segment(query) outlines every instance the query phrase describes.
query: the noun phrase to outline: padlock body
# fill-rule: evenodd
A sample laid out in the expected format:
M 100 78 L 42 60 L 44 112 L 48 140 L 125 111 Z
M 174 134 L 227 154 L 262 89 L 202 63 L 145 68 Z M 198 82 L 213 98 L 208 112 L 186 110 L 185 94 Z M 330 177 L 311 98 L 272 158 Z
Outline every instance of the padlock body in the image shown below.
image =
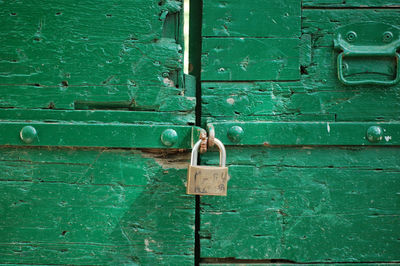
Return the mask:
M 200 166 L 189 166 L 188 173 L 187 190 L 187 194 L 198 195 L 203 195 L 226 196 L 227 194 L 228 170 L 228 168 L 226 167 Z

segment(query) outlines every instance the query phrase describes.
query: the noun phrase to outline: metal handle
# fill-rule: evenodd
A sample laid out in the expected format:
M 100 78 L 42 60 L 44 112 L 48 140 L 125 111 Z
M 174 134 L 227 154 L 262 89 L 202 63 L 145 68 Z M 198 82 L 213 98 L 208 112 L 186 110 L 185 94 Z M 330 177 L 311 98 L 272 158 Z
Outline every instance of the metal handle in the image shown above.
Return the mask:
M 338 56 L 337 62 L 338 72 L 338 78 L 343 84 L 348 85 L 362 85 L 366 84 L 373 85 L 384 85 L 388 86 L 389 85 L 393 85 L 399 82 L 400 80 L 400 68 L 399 66 L 400 56 L 397 52 L 395 53 L 396 59 L 396 78 L 393 80 L 388 81 L 370 80 L 372 79 L 355 81 L 351 80 L 348 80 L 344 77 L 343 72 L 343 60 L 344 54 L 342 51 Z M 350 55 L 351 57 L 351 54 L 347 54 L 345 55 Z
M 215 137 L 214 142 L 218 147 L 220 152 L 220 165 L 221 167 L 225 167 L 226 163 L 226 152 L 225 147 L 221 141 L 216 138 Z M 193 166 L 195 166 L 197 165 L 198 153 L 199 148 L 201 144 L 202 140 L 198 140 L 193 147 L 191 157 L 191 163 L 189 163 Z

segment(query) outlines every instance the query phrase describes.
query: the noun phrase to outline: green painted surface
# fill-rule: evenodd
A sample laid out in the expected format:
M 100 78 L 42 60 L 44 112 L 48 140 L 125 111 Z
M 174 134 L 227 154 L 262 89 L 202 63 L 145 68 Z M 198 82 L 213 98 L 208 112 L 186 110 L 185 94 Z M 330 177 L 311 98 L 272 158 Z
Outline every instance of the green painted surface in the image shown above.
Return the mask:
M 70 123 L 34 123 L 0 122 L 0 145 L 23 145 L 25 144 L 35 146 L 94 147 L 127 148 L 161 148 L 190 149 L 199 138 L 200 133 L 202 129 L 197 127 L 189 126 L 161 125 L 143 125 L 121 124 L 114 123 L 106 124 Z M 171 145 L 166 145 L 165 140 L 163 143 L 163 134 L 165 130 L 174 130 L 176 135 L 175 142 Z
M 162 145 L 161 136 L 165 129 L 179 125 L 192 126 L 195 120 L 194 111 L 196 101 L 203 103 L 196 110 L 196 122 L 205 126 L 207 122 L 223 122 L 234 125 L 241 121 L 284 122 L 304 122 L 309 125 L 323 125 L 323 129 L 290 132 L 287 139 L 277 123 L 275 132 L 263 132 L 253 123 L 255 136 L 249 141 L 246 127 L 243 134 L 231 131 L 231 140 L 238 144 L 264 139 L 260 131 L 276 142 L 274 135 L 292 144 L 298 139 L 323 139 L 328 123 L 351 122 L 357 125 L 396 125 L 400 117 L 399 85 L 386 87 L 361 85 L 345 86 L 337 78 L 338 51 L 332 45 L 339 28 L 357 22 L 381 22 L 399 27 L 399 3 L 395 1 L 318 0 L 252 1 L 204 1 L 202 22 L 200 1 L 193 1 L 191 23 L 191 71 L 201 84 L 182 74 L 182 1 L 130 0 L 73 3 L 63 0 L 55 2 L 0 1 L 1 40 L 0 59 L 0 119 L 3 124 L 17 126 L 13 132 L 5 132 L 20 143 L 19 133 L 23 126 L 40 124 L 44 128 L 26 129 L 22 137 L 30 146 L 43 133 L 43 129 L 65 125 L 63 132 L 70 137 L 82 135 L 81 145 L 110 140 L 114 136 L 121 147 L 138 141 L 125 130 L 136 126 L 148 147 L 155 144 L 150 138 L 155 131 L 158 145 Z M 356 147 L 352 145 L 367 143 L 367 137 L 376 143 L 381 138 L 378 128 L 348 129 L 345 133 L 362 135 L 362 140 L 349 140 L 345 146 L 315 147 L 228 147 L 228 162 L 231 179 L 226 198 L 200 197 L 200 245 L 195 244 L 195 198 L 184 194 L 189 153 L 176 150 L 90 149 L 39 147 L 0 147 L 0 216 L 0 263 L 10 264 L 135 265 L 192 265 L 198 248 L 204 263 L 250 263 L 261 262 L 350 263 L 399 262 L 400 172 L 399 147 Z M 394 76 L 397 67 L 394 58 L 345 58 L 346 75 Z M 218 164 L 218 153 L 209 153 L 202 157 L 202 164 Z M 47 134 L 47 140 L 62 145 L 54 134 Z M 174 135 L 168 135 L 167 143 L 176 141 Z M 229 143 L 218 129 L 217 136 Z
M 2 197 L 0 204 L 0 263 L 37 264 L 113 265 L 130 264 L 150 264 L 189 265 L 193 264 L 194 222 L 194 202 L 192 197 L 185 195 L 186 170 L 189 154 L 185 153 L 158 153 L 141 152 L 136 150 L 74 149 L 36 148 L 34 149 L 0 148 L 0 189 Z
M 201 197 L 201 254 L 203 258 L 270 259 L 286 259 L 298 262 L 352 262 L 399 261 L 400 203 L 399 197 L 400 185 L 399 148 L 359 148 L 341 147 L 313 148 L 309 147 L 299 148 L 241 148 L 227 149 L 229 170 L 231 178 L 228 184 L 228 198 Z M 215 157 L 202 156 L 206 164 L 217 164 Z
M 262 0 L 245 1 L 239 0 L 233 0 L 229 1 L 221 0 L 203 0 L 203 23 L 202 32 L 203 36 L 221 36 L 244 37 L 298 37 L 300 34 L 300 26 L 301 4 L 301 0 L 270 0 L 267 4 Z
M 0 52 L 0 112 L 2 144 L 67 146 L 66 148 L 48 147 L 0 147 L 0 236 L 0 264 L 53 265 L 192 265 L 194 260 L 194 234 L 195 202 L 193 197 L 185 195 L 186 168 L 190 154 L 186 151 L 150 149 L 144 150 L 104 148 L 109 147 L 133 147 L 162 148 L 161 134 L 165 129 L 174 128 L 178 134 L 178 139 L 172 147 L 178 148 L 183 143 L 190 144 L 196 100 L 190 80 L 184 80 L 183 70 L 182 2 L 173 0 L 83 1 L 61 1 L 0 1 L 0 41 L 2 45 Z M 99 146 L 95 150 L 71 146 Z
M 334 48 L 334 40 L 340 28 L 354 23 L 369 22 L 371 30 L 379 28 L 372 23 L 385 23 L 399 28 L 400 9 L 398 1 L 320 1 L 304 0 L 301 16 L 301 34 L 296 45 L 299 66 L 289 73 L 298 77 L 293 79 L 251 78 L 261 74 L 262 70 L 244 71 L 241 78 L 234 72 L 225 75 L 209 67 L 221 65 L 225 69 L 237 69 L 247 54 L 261 53 L 265 51 L 285 51 L 282 61 L 289 61 L 290 48 L 280 42 L 283 38 L 267 38 L 272 41 L 267 49 L 244 44 L 239 51 L 226 52 L 225 47 L 215 45 L 208 49 L 207 42 L 221 42 L 214 35 L 225 34 L 227 45 L 233 46 L 235 42 L 245 44 L 256 31 L 275 29 L 275 25 L 270 25 L 259 18 L 257 27 L 240 28 L 241 39 L 220 30 L 224 22 L 227 28 L 236 26 L 236 21 L 226 23 L 230 16 L 226 15 L 206 23 L 214 26 L 203 31 L 202 116 L 202 125 L 215 122 L 216 136 L 229 145 L 294 144 L 298 141 L 312 140 L 321 144 L 330 138 L 327 125 L 366 125 L 359 128 L 342 127 L 336 138 L 338 146 L 307 146 L 313 141 L 306 141 L 299 147 L 232 146 L 227 149 L 228 166 L 231 179 L 228 184 L 228 196 L 224 198 L 200 197 L 201 222 L 200 231 L 201 262 L 205 265 L 268 263 L 358 263 L 377 264 L 387 262 L 399 262 L 400 172 L 399 147 L 357 147 L 353 145 L 382 142 L 378 128 L 368 131 L 369 126 L 378 126 L 380 121 L 396 125 L 400 117 L 399 84 L 387 87 L 374 84 L 343 85 L 338 78 L 337 59 L 340 52 Z M 356 80 L 394 79 L 396 72 L 396 57 L 382 57 L 374 55 L 360 57 L 343 59 L 347 69 L 343 71 L 346 76 L 354 75 Z M 227 0 L 215 8 L 224 14 L 234 14 L 237 10 Z M 244 132 L 240 140 L 229 138 L 228 133 L 232 126 L 243 126 Z M 202 155 L 203 164 L 218 165 L 215 154 Z M 250 20 L 252 14 L 243 11 L 242 21 Z M 341 134 L 359 136 L 353 139 L 337 137 Z M 268 75 L 276 75 L 275 69 L 268 69 Z M 265 62 L 263 57 L 258 56 L 260 66 Z M 298 125 L 310 125 L 301 130 Z M 214 13 L 211 8 L 203 13 Z M 325 124 L 324 129 L 318 127 Z
M 351 121 L 387 121 L 398 120 L 400 116 L 398 85 L 385 88 L 381 86 L 345 86 L 338 80 L 336 63 L 338 52 L 334 50 L 333 43 L 337 29 L 345 25 L 358 22 L 379 20 L 380 22 L 397 25 L 400 13 L 399 9 L 377 10 L 366 10 L 352 9 L 322 10 L 303 10 L 302 29 L 303 35 L 306 40 L 302 41 L 301 69 L 302 74 L 299 82 L 254 82 L 240 83 L 228 82 L 224 79 L 219 79 L 225 82 L 219 83 L 217 79 L 213 82 L 202 82 L 202 88 L 203 114 L 204 120 L 261 120 L 274 121 L 279 120 L 292 121 L 296 120 Z M 391 75 L 395 69 L 395 62 L 391 60 L 376 60 L 365 58 L 357 62 L 352 62 L 355 68 L 361 65 Z M 217 58 L 207 58 L 208 61 L 217 60 Z
M 345 0 L 347 1 L 339 0 L 304 0 L 302 1 L 303 7 L 355 7 L 359 8 L 380 7 L 400 7 L 400 3 L 396 0 Z
M 99 123 L 143 124 L 188 124 L 192 123 L 193 115 L 189 113 L 163 112 L 130 111 L 122 111 L 114 112 L 107 110 L 58 110 L 38 109 L 34 110 L 20 109 L 14 108 L 16 109 L 0 109 L 0 121 L 25 121 L 48 122 L 76 122 Z
M 273 145 L 312 145 L 316 146 L 329 145 L 385 145 L 400 146 L 400 123 L 378 123 L 374 122 L 370 123 L 364 122 L 290 122 L 264 122 L 258 121 L 256 122 L 221 122 L 212 124 L 215 130 L 215 135 L 226 145 L 262 145 L 266 146 Z M 240 139 L 237 135 L 240 134 Z
M 124 108 L 135 110 L 189 111 L 194 109 L 195 102 L 193 98 L 184 96 L 182 68 L 183 63 L 180 18 L 181 2 L 173 0 L 160 2 L 155 0 L 147 1 L 102 1 L 94 3 L 90 1 L 81 1 L 75 4 L 64 1 L 43 3 L 39 1 L 1 1 L 0 19 L 2 27 L 0 40 L 3 45 L 0 54 L 0 84 L 3 93 L 0 102 L 0 107 L 69 109 L 80 108 L 80 101 L 112 107 L 116 103 L 123 103 Z
M 400 116 L 400 96 L 396 87 L 381 88 L 373 87 L 353 87 L 346 89 L 341 85 L 332 68 L 329 74 L 321 73 L 319 68 L 312 67 L 311 71 L 319 71 L 305 77 L 303 83 L 260 83 L 256 82 L 246 83 L 237 83 L 229 82 L 225 83 L 207 82 L 202 84 L 203 98 L 203 119 L 210 121 L 216 120 L 263 121 L 275 121 L 279 120 L 290 121 L 300 120 L 317 121 L 369 121 L 387 121 L 398 120 Z M 331 79 L 319 79 L 319 74 Z M 312 86 L 313 79 L 318 86 Z
M 221 80 L 225 81 L 238 80 L 296 80 L 300 78 L 299 54 L 299 39 L 277 38 L 278 39 L 260 38 L 204 38 L 202 49 L 202 80 Z

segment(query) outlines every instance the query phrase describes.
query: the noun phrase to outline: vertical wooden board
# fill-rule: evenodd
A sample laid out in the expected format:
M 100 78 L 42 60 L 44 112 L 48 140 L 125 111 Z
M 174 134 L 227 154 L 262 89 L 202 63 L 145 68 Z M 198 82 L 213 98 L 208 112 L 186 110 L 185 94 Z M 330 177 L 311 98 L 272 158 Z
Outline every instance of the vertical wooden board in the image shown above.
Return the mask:
M 228 198 L 201 197 L 201 226 L 200 235 L 202 247 L 201 258 L 270 259 L 284 259 L 299 263 L 336 262 L 382 262 L 399 261 L 399 221 L 400 162 L 398 158 L 398 148 L 356 148 L 324 147 L 298 149 L 294 147 L 278 148 L 236 148 L 227 150 L 231 179 L 228 186 Z M 209 155 L 203 158 L 206 164 L 216 164 L 216 158 Z
M 234 0 L 229 1 L 219 0 L 207 0 L 203 2 L 203 26 L 202 33 L 204 37 L 215 36 L 248 37 L 300 37 L 301 7 L 301 0 L 286 0 L 282 1 L 276 0 L 265 1 L 261 0 L 246 1 Z
M 217 81 L 215 80 L 228 81 L 259 80 L 298 80 L 300 77 L 299 54 L 299 39 L 279 39 L 257 38 L 204 38 L 202 50 L 202 75 L 201 77 L 203 81 Z
M 303 0 L 302 5 L 303 3 L 303 7 L 357 7 L 361 8 L 376 7 L 400 7 L 400 5 L 399 1 L 393 0 L 345 0 L 347 1 L 339 0 Z
M 194 202 L 193 197 L 185 195 L 186 169 L 189 153 L 170 153 L 166 160 L 166 154 L 145 152 L 136 150 L 81 149 L 11 148 L 2 147 L 0 151 L 0 177 L 2 200 L 0 204 L 0 214 L 3 218 L 0 222 L 0 263 L 49 264 L 83 264 L 87 265 L 122 264 L 175 264 L 192 265 L 194 258 Z

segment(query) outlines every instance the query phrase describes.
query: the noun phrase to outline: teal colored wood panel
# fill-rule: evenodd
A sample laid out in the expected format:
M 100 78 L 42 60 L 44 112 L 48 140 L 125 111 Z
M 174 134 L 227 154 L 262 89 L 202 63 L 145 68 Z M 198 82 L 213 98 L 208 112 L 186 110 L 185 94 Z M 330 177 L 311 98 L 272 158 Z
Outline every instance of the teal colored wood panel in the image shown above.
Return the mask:
M 299 54 L 299 39 L 279 39 L 257 38 L 204 38 L 202 52 L 202 75 L 201 77 L 203 81 L 215 80 L 228 81 L 253 80 L 298 80 L 300 77 Z
M 225 198 L 201 197 L 201 258 L 270 259 L 284 259 L 296 262 L 382 262 L 399 261 L 399 233 L 400 202 L 398 196 L 400 188 L 399 148 L 376 148 L 322 147 L 301 149 L 288 147 L 274 148 L 239 148 L 227 149 L 229 170 L 231 178 L 228 185 L 228 196 Z M 208 153 L 202 160 L 206 164 L 215 164 L 219 162 Z
M 397 87 L 385 88 L 368 87 L 346 88 L 337 81 L 334 70 L 323 71 L 317 60 L 314 66 L 310 67 L 310 73 L 306 81 L 299 83 L 260 82 L 248 83 L 240 83 L 228 82 L 224 83 L 210 82 L 202 83 L 202 102 L 204 119 L 210 121 L 220 120 L 259 121 L 257 120 L 288 121 L 306 120 L 313 121 L 331 121 L 335 119 L 339 121 L 385 121 L 398 120 L 400 116 L 400 100 Z M 332 78 L 328 81 L 320 83 L 316 81 L 316 77 L 324 77 L 324 75 Z M 325 49 L 323 57 L 333 58 L 332 54 Z M 314 87 L 312 81 L 320 85 Z
M 10 1 L 0 3 L 0 17 L 1 25 L 0 41 L 3 45 L 0 54 L 0 83 L 3 92 L 0 103 L 0 107 L 75 109 L 74 102 L 89 101 L 112 106 L 116 103 L 121 103 L 134 110 L 161 111 L 193 111 L 195 101 L 184 96 L 182 71 L 183 63 L 181 15 L 182 2 L 172 0 L 162 1 L 140 1 L 102 1 L 94 3 L 90 1 L 83 1 L 73 4 L 69 1 L 59 1 L 55 3 L 43 3 L 39 1 Z
M 376 7 L 399 7 L 400 5 L 399 1 L 393 0 L 348 0 L 344 1 L 340 0 L 304 0 L 302 3 L 304 8 L 305 7 L 357 7 L 361 8 Z
M 39 110 L 30 110 L 13 108 L 11 109 L 0 109 L 0 120 L 5 121 L 25 121 L 48 122 L 86 122 L 95 123 L 93 122 L 102 123 L 124 123 L 147 124 L 188 124 L 192 122 L 193 116 L 187 113 L 165 112 L 128 111 L 90 110 L 53 110 L 49 109 Z
M 302 34 L 311 34 L 313 47 L 326 47 L 333 48 L 333 42 L 336 32 L 339 27 L 354 23 L 367 22 L 380 22 L 393 25 L 399 27 L 400 25 L 399 18 L 400 10 L 396 8 L 397 9 L 323 9 L 307 9 L 303 10 L 302 29 Z
M 80 86 L 52 86 L 50 87 L 42 86 L 20 85 L 16 86 L 10 85 L 1 86 L 2 91 L 0 102 L 0 107 L 7 108 L 23 108 L 32 109 L 36 108 L 51 109 L 65 109 L 74 110 L 78 109 L 109 110 L 154 111 L 162 111 L 166 112 L 171 111 L 193 111 L 195 104 L 195 98 L 180 95 L 182 88 L 177 88 L 174 86 L 163 86 L 148 84 L 150 85 L 126 85 Z M 194 114 L 192 116 L 194 121 Z
M 219 36 L 252 37 L 300 37 L 301 11 L 301 0 L 274 0 L 266 2 L 262 0 L 248 1 L 235 0 L 231 1 L 217 0 L 205 0 L 203 3 L 203 26 L 202 30 L 203 36 Z
M 192 265 L 194 249 L 194 201 L 192 197 L 185 194 L 186 169 L 189 153 L 168 153 L 168 160 L 165 153 L 152 153 L 135 150 L 81 149 L 56 149 L 48 148 L 20 149 L 2 147 L 0 151 L 0 189 L 2 196 L 0 204 L 0 215 L 3 217 L 0 222 L 0 263 L 11 264 L 72 264 L 79 265 L 136 264 L 167 264 Z
M 399 105 L 400 101 L 398 90 L 400 85 L 388 87 L 376 86 L 345 86 L 338 80 L 336 63 L 338 54 L 333 47 L 333 40 L 336 29 L 344 25 L 361 21 L 380 21 L 385 23 L 398 25 L 400 12 L 398 9 L 372 10 L 348 9 L 333 10 L 303 10 L 303 32 L 300 52 L 301 64 L 301 74 L 299 82 L 220 82 L 202 82 L 202 113 L 204 120 L 211 121 L 222 120 L 257 121 L 261 120 L 274 121 L 320 121 L 388 121 L 400 119 Z M 394 74 L 395 62 L 374 60 L 370 58 L 362 58 L 356 63 L 363 66 L 368 65 L 375 71 L 379 70 L 386 75 Z M 218 61 L 219 57 L 216 52 L 213 58 Z

